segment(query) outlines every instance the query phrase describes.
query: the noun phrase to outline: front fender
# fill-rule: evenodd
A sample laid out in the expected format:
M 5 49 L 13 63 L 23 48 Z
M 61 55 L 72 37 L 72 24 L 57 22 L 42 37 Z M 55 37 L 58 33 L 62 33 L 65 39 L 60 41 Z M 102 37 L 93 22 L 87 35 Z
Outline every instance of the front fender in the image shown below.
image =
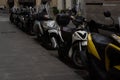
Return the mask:
M 38 28 L 41 33 L 42 35 L 43 33 L 43 31 L 40 21 L 37 21 L 37 19 L 34 23 L 33 30 L 36 34 L 38 32 Z
M 78 40 L 76 41 L 74 41 L 71 46 L 69 51 L 68 56 L 71 58 L 73 54 L 73 49 L 74 45 L 77 45 L 81 51 L 82 49 L 81 50 L 82 44 L 82 42 Z M 87 45 L 86 44 L 86 46 L 87 46 Z
M 58 30 L 54 30 L 56 29 L 52 30 L 48 30 L 50 36 L 54 36 L 59 40 L 63 42 L 64 42 L 63 37 L 62 39 L 61 32 Z

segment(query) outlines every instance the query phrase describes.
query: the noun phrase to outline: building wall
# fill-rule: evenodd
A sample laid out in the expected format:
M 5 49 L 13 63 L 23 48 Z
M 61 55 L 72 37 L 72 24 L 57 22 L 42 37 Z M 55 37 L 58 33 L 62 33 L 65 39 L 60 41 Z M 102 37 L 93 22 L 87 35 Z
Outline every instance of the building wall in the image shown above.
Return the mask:
M 66 9 L 71 9 L 72 7 L 72 0 L 66 0 Z
M 59 10 L 67 9 L 71 9 L 72 7 L 72 3 L 73 5 L 72 0 L 56 0 L 57 4 L 56 2 L 57 5 L 55 6 L 57 6 Z M 65 3 L 67 4 L 64 4 Z
M 51 5 L 53 7 L 57 7 L 57 0 L 52 0 Z
M 0 6 L 4 6 L 2 5 L 8 6 L 7 1 L 8 0 L 0 0 Z M 57 6 L 57 0 L 52 0 L 51 3 L 52 8 L 53 6 Z M 19 7 L 19 5 L 18 0 L 14 0 L 15 4 L 14 2 L 14 6 Z M 39 6 L 41 2 L 41 0 L 36 0 L 36 6 Z
M 19 5 L 18 0 L 14 0 L 14 6 L 19 7 Z
M 57 7 L 60 11 L 61 10 L 64 8 L 63 5 L 63 0 L 57 0 Z
M 0 6 L 7 6 L 7 0 L 0 0 Z
M 118 23 L 118 17 L 120 17 L 120 8 L 119 10 L 120 6 L 120 0 L 85 0 L 86 6 L 85 4 L 86 10 L 86 17 L 89 19 L 93 19 L 99 22 L 104 23 L 106 22 L 106 20 L 103 14 L 103 12 L 108 10 L 112 13 L 111 14 L 115 20 L 116 23 Z

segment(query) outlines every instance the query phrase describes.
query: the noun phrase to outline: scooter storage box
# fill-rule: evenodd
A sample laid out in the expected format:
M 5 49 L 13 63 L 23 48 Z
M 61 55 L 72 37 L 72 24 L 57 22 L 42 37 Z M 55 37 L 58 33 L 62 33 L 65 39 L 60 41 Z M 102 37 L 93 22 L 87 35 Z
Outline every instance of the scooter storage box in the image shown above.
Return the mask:
M 56 21 L 58 25 L 64 27 L 68 25 L 70 21 L 70 16 L 65 14 L 58 14 L 56 18 Z

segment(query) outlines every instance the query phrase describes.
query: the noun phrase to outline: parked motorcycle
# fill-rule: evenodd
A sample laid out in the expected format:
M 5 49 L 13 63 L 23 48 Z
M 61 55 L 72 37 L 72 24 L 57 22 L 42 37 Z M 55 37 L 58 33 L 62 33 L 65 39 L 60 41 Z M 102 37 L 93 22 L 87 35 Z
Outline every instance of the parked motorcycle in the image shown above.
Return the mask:
M 15 10 L 14 12 L 12 8 L 10 11 L 10 14 L 9 19 L 12 24 L 14 20 Z
M 120 35 L 119 36 L 117 31 L 116 33 L 115 25 L 115 24 L 112 25 L 114 26 L 108 26 L 101 24 L 103 25 L 98 24 L 98 25 L 100 25 L 95 27 L 98 28 L 103 29 L 108 31 L 112 31 L 112 33 L 108 36 L 98 33 L 92 32 L 88 35 L 88 42 L 87 51 L 88 70 L 90 73 L 91 77 L 95 80 L 95 79 L 100 80 L 120 80 L 120 59 L 119 61 L 120 55 Z M 110 12 L 105 12 L 105 16 L 107 17 L 111 17 L 111 16 Z M 95 23 L 95 26 L 96 24 L 98 23 Z M 114 21 L 112 22 L 114 23 Z M 114 29 L 115 31 L 113 31 Z M 118 32 L 120 33 L 120 31 Z
M 25 21 L 26 19 L 26 23 L 25 30 L 28 34 L 33 35 L 34 35 L 33 27 L 34 25 L 35 19 L 34 14 L 30 14 L 26 17 Z
M 28 9 L 27 9 L 23 12 L 22 13 L 19 19 L 20 19 L 20 23 L 19 21 L 20 25 L 19 23 L 21 29 L 30 34 L 34 34 L 33 29 L 33 27 L 35 19 L 34 14 L 32 10 L 32 8 Z
M 19 21 L 18 17 L 20 12 L 18 8 L 17 9 L 11 10 L 10 13 L 9 19 L 11 23 L 15 24 L 16 26 Z
M 85 18 L 84 18 L 81 16 L 76 16 L 72 21 L 72 23 L 70 23 L 71 21 L 71 17 L 69 15 L 63 14 L 59 14 L 56 19 L 56 20 L 59 25 L 60 27 L 61 25 L 61 31 L 62 37 L 64 41 L 59 41 L 59 43 L 58 54 L 61 59 L 68 57 L 71 59 L 76 66 L 81 68 L 82 67 L 84 66 L 83 63 L 85 59 L 83 59 L 87 57 L 85 56 L 87 44 L 87 39 L 88 33 L 85 27 L 86 27 Z
M 19 18 L 18 27 L 23 30 L 25 30 L 26 24 L 27 19 L 26 21 L 28 14 L 29 14 L 25 8 L 22 8 L 18 18 Z
M 49 49 L 57 49 L 58 47 L 58 40 L 61 39 L 60 36 L 61 35 L 60 28 L 56 23 L 56 21 L 51 18 L 50 18 L 46 15 L 44 15 L 38 14 L 36 21 L 35 21 L 33 29 L 34 29 L 34 32 L 38 39 L 42 41 L 43 43 L 47 45 L 48 48 L 49 46 Z
M 35 23 L 34 22 L 34 27 L 33 28 L 36 35 L 39 40 L 40 40 L 45 44 L 46 44 L 49 49 L 57 49 L 58 47 L 58 40 L 61 39 L 60 36 L 61 35 L 60 28 L 56 23 L 57 22 L 50 17 L 51 16 L 50 12 L 49 8 L 50 9 L 49 1 L 47 0 L 42 0 L 40 8 L 38 11 L 37 17 Z
M 115 41 L 111 38 L 95 33 L 92 34 L 91 33 L 88 37 L 88 54 L 87 52 L 89 64 L 90 68 L 89 66 L 90 69 L 88 70 L 91 70 L 90 73 L 93 77 L 93 73 L 95 78 L 96 76 L 98 80 L 119 80 L 120 78 L 118 75 L 120 75 L 117 73 L 120 73 L 119 68 L 119 64 L 120 64 L 119 60 L 120 54 L 119 55 L 120 51 L 120 43 L 115 43 L 120 40 L 119 38 L 120 37 L 116 35 L 112 35 L 114 39 L 115 36 L 116 42 L 113 42 Z M 113 79 L 106 79 L 110 77 Z M 95 71 L 95 75 L 94 73 Z

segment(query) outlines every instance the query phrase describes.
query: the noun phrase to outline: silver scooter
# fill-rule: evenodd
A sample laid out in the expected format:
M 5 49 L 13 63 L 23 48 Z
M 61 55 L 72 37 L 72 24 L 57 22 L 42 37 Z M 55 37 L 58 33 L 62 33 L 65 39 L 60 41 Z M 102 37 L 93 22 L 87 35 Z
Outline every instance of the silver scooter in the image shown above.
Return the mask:
M 51 14 L 50 16 L 50 12 L 49 7 L 50 7 L 48 2 L 50 1 L 45 1 L 44 3 L 44 0 L 43 1 L 40 8 L 41 8 L 38 12 L 37 17 L 34 24 L 33 29 L 34 32 L 38 39 L 42 41 L 43 43 L 47 45 L 48 48 L 49 46 L 49 49 L 57 49 L 58 47 L 58 41 L 63 39 L 60 39 L 63 37 L 60 37 L 61 35 L 60 27 L 59 27 L 54 19 L 50 18 Z

